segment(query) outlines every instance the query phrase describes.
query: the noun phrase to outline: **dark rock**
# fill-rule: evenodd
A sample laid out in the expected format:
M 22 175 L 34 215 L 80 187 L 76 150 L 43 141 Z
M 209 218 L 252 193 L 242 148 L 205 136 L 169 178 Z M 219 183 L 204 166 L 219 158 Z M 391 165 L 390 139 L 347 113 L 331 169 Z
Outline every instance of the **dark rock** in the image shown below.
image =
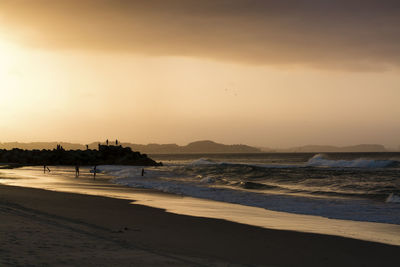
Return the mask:
M 0 150 L 0 163 L 10 164 L 31 165 L 111 165 L 115 164 L 122 165 L 147 166 L 162 166 L 161 162 L 158 163 L 147 156 L 147 155 L 132 151 L 130 147 L 99 145 L 99 150 L 93 150 L 89 149 L 85 150 L 65 150 L 61 147 L 51 150 L 24 150 L 15 148 L 11 150 Z

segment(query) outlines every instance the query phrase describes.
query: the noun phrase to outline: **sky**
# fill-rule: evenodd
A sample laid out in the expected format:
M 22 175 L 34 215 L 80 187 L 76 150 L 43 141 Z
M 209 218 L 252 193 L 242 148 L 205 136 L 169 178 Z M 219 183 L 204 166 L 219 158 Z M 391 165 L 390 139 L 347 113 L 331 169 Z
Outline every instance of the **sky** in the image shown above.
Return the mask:
M 186 144 L 191 141 L 208 139 L 229 144 L 245 144 L 276 148 L 313 144 L 342 146 L 369 143 L 383 144 L 391 148 L 399 148 L 400 142 L 400 2 L 392 0 L 291 0 L 272 1 L 268 0 L 67 0 L 0 0 L 0 142 L 61 141 L 85 143 L 116 138 L 125 142 L 144 143 L 169 143 Z

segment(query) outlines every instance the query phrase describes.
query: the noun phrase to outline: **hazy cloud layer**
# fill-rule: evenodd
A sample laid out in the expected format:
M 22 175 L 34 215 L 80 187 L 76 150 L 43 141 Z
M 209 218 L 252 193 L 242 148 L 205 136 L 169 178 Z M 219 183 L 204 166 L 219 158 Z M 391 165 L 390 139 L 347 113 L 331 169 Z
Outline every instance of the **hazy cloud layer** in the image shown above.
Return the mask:
M 264 0 L 94 0 L 0 0 L 0 27 L 22 42 L 28 45 L 54 49 L 97 49 L 162 56 L 166 55 L 191 56 L 254 64 L 297 64 L 334 69 L 375 70 L 400 66 L 400 0 L 278 0 L 274 1 Z

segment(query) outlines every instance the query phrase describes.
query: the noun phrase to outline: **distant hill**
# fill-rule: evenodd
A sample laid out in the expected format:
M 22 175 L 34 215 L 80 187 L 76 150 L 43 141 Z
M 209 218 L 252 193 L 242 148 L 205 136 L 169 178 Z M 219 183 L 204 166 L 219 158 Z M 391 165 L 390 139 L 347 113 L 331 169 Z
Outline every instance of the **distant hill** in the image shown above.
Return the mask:
M 141 153 L 154 154 L 193 153 L 258 153 L 262 151 L 257 148 L 241 144 L 229 145 L 221 144 L 207 140 L 202 141 L 198 141 L 190 143 L 185 146 L 180 146 L 176 144 L 149 144 L 145 145 L 141 144 L 125 143 L 120 143 L 124 147 L 129 147 L 134 151 L 140 151 Z M 16 148 L 32 150 L 33 149 L 55 149 L 59 143 L 65 150 L 78 150 L 76 149 L 84 150 L 86 149 L 86 145 L 74 143 L 58 142 L 37 142 L 29 143 L 10 142 L 6 143 L 0 143 L 0 149 L 9 149 Z M 97 149 L 99 142 L 94 142 L 89 144 L 88 143 L 90 149 Z M 109 145 L 114 145 L 116 142 L 110 142 Z
M 263 152 L 267 153 L 282 152 L 290 153 L 293 152 L 305 153 L 332 152 L 388 152 L 383 145 L 375 144 L 363 144 L 343 147 L 319 145 L 310 145 L 295 147 L 287 149 L 280 149 L 274 150 L 270 148 L 258 148 L 242 144 L 228 145 L 218 143 L 208 140 L 203 140 L 190 143 L 185 146 L 180 146 L 176 144 L 146 144 L 148 145 L 129 143 L 120 143 L 124 147 L 129 147 L 134 151 L 139 151 L 142 153 L 152 154 L 197 153 L 259 153 Z M 59 143 L 65 150 L 86 150 L 86 145 L 77 143 L 57 142 L 34 142 L 30 143 L 8 142 L 6 143 L 0 143 L 0 149 L 8 149 L 17 148 L 30 150 L 35 149 L 55 149 Z M 90 149 L 97 149 L 99 142 L 94 142 L 89 144 L 88 143 Z M 110 141 L 109 145 L 115 145 L 115 141 Z
M 82 149 L 80 150 L 86 149 L 86 146 L 82 144 L 75 143 L 61 142 L 32 142 L 28 143 L 12 142 L 8 142 L 4 143 L 0 143 L 0 149 L 5 149 L 9 150 L 15 148 L 30 150 L 36 149 L 40 150 L 45 149 L 51 150 L 56 148 L 58 146 L 56 145 L 61 145 L 64 149 L 69 150 L 75 150 Z M 97 144 L 96 142 L 96 146 L 97 148 Z
M 316 145 L 310 145 L 291 148 L 286 150 L 285 152 L 387 152 L 387 151 L 383 145 L 375 144 L 362 144 L 358 145 L 341 147 L 332 146 Z
M 181 146 L 174 144 L 155 144 L 141 145 L 126 143 L 124 143 L 121 145 L 130 147 L 134 150 L 139 151 L 150 154 L 177 153 L 259 153 L 262 151 L 257 148 L 245 145 L 240 144 L 232 145 L 228 145 L 222 144 L 207 140 L 202 141 L 198 141 L 190 143 L 185 146 Z

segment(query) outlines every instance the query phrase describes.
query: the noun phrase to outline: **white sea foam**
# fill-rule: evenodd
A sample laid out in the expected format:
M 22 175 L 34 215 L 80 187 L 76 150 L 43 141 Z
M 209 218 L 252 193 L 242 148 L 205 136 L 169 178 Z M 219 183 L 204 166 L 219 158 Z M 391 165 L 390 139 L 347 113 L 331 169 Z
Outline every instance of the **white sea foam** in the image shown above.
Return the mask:
M 192 165 L 212 165 L 219 164 L 208 159 L 201 158 L 199 159 L 194 161 L 189 164 Z
M 100 166 L 99 169 L 117 177 L 113 182 L 123 185 L 139 188 L 153 189 L 165 192 L 188 196 L 257 207 L 278 211 L 321 216 L 331 218 L 364 221 L 393 223 L 400 224 L 400 217 L 397 216 L 399 207 L 393 207 L 396 211 L 385 208 L 378 202 L 374 203 L 366 200 L 330 199 L 312 198 L 296 196 L 267 194 L 219 187 L 215 185 L 215 179 L 208 176 L 194 176 L 188 179 L 182 178 L 176 178 L 176 175 L 164 167 L 150 168 L 146 168 L 146 172 L 145 176 L 141 176 L 141 167 L 113 166 Z M 387 201 L 387 205 L 393 205 L 398 206 L 395 202 L 399 201 L 399 196 L 393 195 Z
M 399 161 L 393 160 L 376 160 L 366 159 L 344 160 L 334 160 L 328 159 L 322 154 L 317 154 L 305 163 L 291 164 L 271 164 L 251 163 L 229 162 L 217 162 L 202 158 L 194 161 L 189 164 L 189 166 L 219 165 L 236 165 L 251 166 L 265 168 L 283 168 L 281 169 L 290 168 L 315 167 L 321 167 L 344 168 L 382 168 L 389 167 L 393 165 Z
M 189 166 L 193 166 L 216 165 L 236 165 L 249 166 L 267 168 L 295 168 L 304 167 L 304 165 L 302 164 L 290 164 L 292 165 L 284 164 L 272 164 L 252 163 L 232 162 L 228 162 L 224 161 L 220 162 L 213 161 L 208 159 L 200 158 L 188 164 Z
M 200 181 L 200 183 L 206 184 L 210 184 L 215 183 L 215 179 L 214 178 L 206 177 L 204 179 L 203 177 Z
M 334 160 L 326 159 L 323 154 L 317 154 L 308 161 L 306 165 L 308 166 L 315 167 L 338 167 L 349 168 L 347 167 L 354 168 L 382 168 L 387 167 L 395 163 L 395 161 L 391 160 L 370 160 L 366 159 L 346 160 Z
M 386 200 L 387 203 L 400 203 L 400 196 L 393 193 L 391 193 Z

